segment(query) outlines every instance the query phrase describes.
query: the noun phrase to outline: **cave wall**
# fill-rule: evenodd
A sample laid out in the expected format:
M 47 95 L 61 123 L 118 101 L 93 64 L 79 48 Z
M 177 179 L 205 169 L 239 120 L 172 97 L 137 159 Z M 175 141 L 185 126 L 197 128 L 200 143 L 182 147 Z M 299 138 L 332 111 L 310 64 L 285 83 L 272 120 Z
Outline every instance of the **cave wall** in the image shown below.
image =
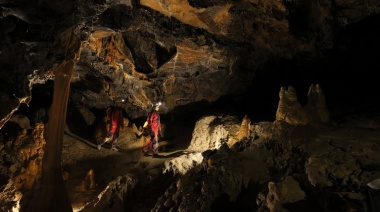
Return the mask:
M 4 107 L 0 110 L 3 124 L 20 102 L 16 98 L 31 97 L 33 86 L 45 83 L 55 78 L 48 70 L 64 58 L 64 50 L 59 42 L 62 31 L 74 26 L 82 41 L 80 58 L 75 67 L 69 101 L 90 109 L 103 109 L 112 103 L 116 97 L 125 97 L 128 103 L 123 107 L 133 119 L 144 116 L 150 103 L 156 101 L 164 101 L 165 114 L 177 108 L 177 116 L 186 111 L 197 112 L 226 99 L 232 101 L 250 98 L 249 103 L 238 108 L 247 111 L 252 107 L 267 113 L 267 117 L 273 117 L 278 99 L 277 94 L 281 86 L 293 85 L 302 100 L 306 99 L 305 94 L 311 83 L 319 83 L 325 91 L 328 104 L 337 100 L 336 96 L 355 94 L 358 98 L 375 89 L 371 70 L 378 64 L 374 51 L 378 45 L 378 1 L 352 4 L 347 1 L 260 1 L 250 0 L 234 2 L 220 0 L 203 2 L 182 0 L 160 1 L 72 1 L 64 3 L 53 1 L 2 1 L 1 36 L 0 74 Z M 358 83 L 367 83 L 357 87 L 364 89 L 347 89 Z M 358 78 L 354 67 L 365 73 Z M 254 105 L 258 100 L 262 106 Z

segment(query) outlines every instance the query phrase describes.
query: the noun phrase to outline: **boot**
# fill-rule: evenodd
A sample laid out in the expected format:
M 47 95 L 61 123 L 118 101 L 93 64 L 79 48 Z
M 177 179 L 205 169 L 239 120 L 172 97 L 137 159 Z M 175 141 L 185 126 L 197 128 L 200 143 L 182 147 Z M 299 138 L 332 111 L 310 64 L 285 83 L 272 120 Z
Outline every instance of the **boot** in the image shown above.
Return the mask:
M 97 149 L 100 150 L 102 146 L 105 142 L 101 142 L 103 143 L 97 145 Z
M 118 150 L 115 145 L 112 145 L 111 150 L 115 151 L 119 151 Z

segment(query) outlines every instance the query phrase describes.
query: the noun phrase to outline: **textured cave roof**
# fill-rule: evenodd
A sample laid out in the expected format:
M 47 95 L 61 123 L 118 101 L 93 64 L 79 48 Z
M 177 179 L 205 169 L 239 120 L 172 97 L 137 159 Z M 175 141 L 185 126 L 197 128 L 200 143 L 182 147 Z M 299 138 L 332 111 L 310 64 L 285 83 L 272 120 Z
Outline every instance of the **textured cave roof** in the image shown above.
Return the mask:
M 12 1 L 2 0 L 1 4 L 1 41 L 0 66 L 1 94 L 4 105 L 0 112 L 0 117 L 5 117 L 15 109 L 20 102 L 30 103 L 30 110 L 36 110 L 41 107 L 48 107 L 52 88 L 48 81 L 54 80 L 54 70 L 65 58 L 65 31 L 73 31 L 80 39 L 83 46 L 73 74 L 69 101 L 79 107 L 94 109 L 105 109 L 117 96 L 128 99 L 124 109 L 132 119 L 144 116 L 150 103 L 156 101 L 164 101 L 166 113 L 172 112 L 180 116 L 189 111 L 201 111 L 215 104 L 225 106 L 227 102 L 237 109 L 256 117 L 263 116 L 273 118 L 280 86 L 294 85 L 302 102 L 310 84 L 319 83 L 325 91 L 328 105 L 334 112 L 333 105 L 339 113 L 346 103 L 369 101 L 367 105 L 375 102 L 372 95 L 377 88 L 373 69 L 379 65 L 375 51 L 379 48 L 379 1 L 357 2 L 351 5 L 350 1 L 326 2 L 300 1 L 190 1 L 182 0 L 160 1 L 147 0 L 135 1 L 128 0 L 112 1 Z

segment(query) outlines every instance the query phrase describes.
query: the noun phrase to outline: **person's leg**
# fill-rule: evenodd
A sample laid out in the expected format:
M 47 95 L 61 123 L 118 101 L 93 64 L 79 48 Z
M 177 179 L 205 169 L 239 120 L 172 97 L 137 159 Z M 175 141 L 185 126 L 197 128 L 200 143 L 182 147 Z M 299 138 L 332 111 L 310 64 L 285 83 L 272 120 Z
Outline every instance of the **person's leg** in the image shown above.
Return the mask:
M 115 144 L 116 143 L 118 139 L 116 138 L 114 138 L 111 144 L 111 150 L 115 151 L 119 151 L 118 150 Z
M 148 155 L 148 152 L 151 148 L 152 150 L 152 146 L 154 139 L 154 132 L 152 131 L 150 131 L 150 139 L 146 145 L 144 146 L 142 151 L 144 156 Z
M 113 139 L 114 135 L 113 132 L 110 131 L 110 133 L 109 131 L 103 141 L 99 144 L 98 145 L 97 147 L 99 151 L 101 148 L 103 144 L 104 146 L 104 144 L 112 139 Z
M 142 151 L 144 156 L 148 155 L 148 152 L 152 145 L 153 141 L 151 138 L 145 146 L 144 146 Z
M 154 131 L 154 135 L 152 143 L 152 147 L 153 157 L 158 156 L 158 129 L 155 129 Z
M 111 142 L 111 150 L 118 151 L 117 147 L 116 149 L 116 144 L 118 140 L 119 134 L 119 128 L 117 128 L 114 134 L 113 139 Z

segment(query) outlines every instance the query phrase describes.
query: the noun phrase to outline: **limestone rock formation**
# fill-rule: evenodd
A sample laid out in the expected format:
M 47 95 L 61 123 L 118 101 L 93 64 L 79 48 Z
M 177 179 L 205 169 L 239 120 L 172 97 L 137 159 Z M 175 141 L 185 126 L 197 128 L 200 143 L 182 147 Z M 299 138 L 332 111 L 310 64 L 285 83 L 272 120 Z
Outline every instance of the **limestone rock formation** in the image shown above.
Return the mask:
M 307 96 L 308 97 L 306 106 L 302 106 L 297 99 L 297 95 L 295 91 L 293 86 L 289 86 L 288 88 L 282 87 L 279 96 L 280 98 L 276 115 L 276 120 L 286 122 L 292 125 L 305 125 L 322 124 L 326 124 L 330 121 L 329 116 L 329 112 L 327 108 L 324 95 L 322 90 L 318 84 L 316 85 L 312 84 L 309 89 Z

